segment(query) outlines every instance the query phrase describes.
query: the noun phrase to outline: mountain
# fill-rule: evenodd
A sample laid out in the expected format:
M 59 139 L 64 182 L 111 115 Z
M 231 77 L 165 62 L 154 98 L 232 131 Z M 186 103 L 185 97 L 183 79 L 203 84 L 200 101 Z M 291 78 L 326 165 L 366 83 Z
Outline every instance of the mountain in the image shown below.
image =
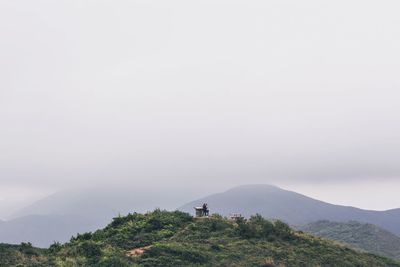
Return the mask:
M 259 216 L 254 216 L 248 221 L 242 219 L 234 220 L 229 220 L 217 215 L 206 218 L 194 218 L 188 214 L 179 211 L 171 212 L 156 210 L 146 214 L 134 213 L 124 217 L 117 217 L 106 227 L 93 233 L 80 234 L 72 238 L 70 242 L 62 245 L 55 244 L 43 251 L 25 243 L 18 246 L 0 245 L 0 266 L 25 266 L 29 267 L 38 266 L 68 266 L 75 267 L 82 266 L 111 267 L 146 266 L 150 267 L 187 266 L 288 266 L 292 267 L 303 266 L 371 266 L 380 267 L 387 266 L 400 267 L 400 263 L 390 259 L 370 254 L 365 254 L 336 244 L 330 241 L 292 230 L 289 226 L 280 221 L 271 222 Z
M 177 203 L 182 203 L 183 200 L 189 198 L 185 193 L 177 194 L 165 189 L 144 188 L 127 186 L 95 186 L 91 187 L 73 188 L 68 190 L 60 191 L 42 199 L 24 208 L 13 214 L 12 218 L 30 215 L 81 215 L 93 218 L 107 218 L 108 221 L 119 214 L 126 214 L 133 211 L 140 212 L 145 212 L 161 206 L 166 209 L 172 209 L 176 207 Z
M 0 242 L 15 244 L 23 242 L 30 242 L 39 247 L 47 247 L 55 241 L 61 242 L 65 242 L 69 240 L 71 236 L 79 232 L 93 231 L 106 225 L 113 217 L 131 212 L 145 212 L 160 207 L 171 209 L 186 198 L 184 194 L 179 195 L 168 191 L 152 190 L 138 188 L 111 186 L 106 187 L 102 186 L 95 186 L 88 188 L 72 189 L 58 192 L 40 200 L 14 214 L 11 219 L 4 221 L 0 221 Z
M 341 222 L 321 221 L 308 224 L 299 228 L 304 231 L 314 235 L 334 240 L 347 244 L 351 247 L 361 249 L 365 251 L 387 257 L 400 259 L 400 237 L 397 236 L 381 228 L 371 224 L 360 223 L 355 221 L 346 222 L 346 223 Z
M 186 190 L 153 189 L 133 187 L 123 187 L 119 186 L 109 187 L 94 186 L 90 188 L 73 189 L 59 192 L 36 202 L 14 214 L 13 218 L 7 221 L 0 221 L 0 242 L 17 244 L 21 242 L 30 242 L 37 246 L 46 247 L 55 241 L 64 242 L 68 241 L 70 236 L 78 232 L 91 231 L 104 227 L 113 217 L 131 212 L 145 212 L 158 207 L 171 210 L 175 209 L 178 204 L 190 198 L 191 193 Z M 241 213 L 246 217 L 256 213 L 272 219 L 280 219 L 294 226 L 303 225 L 320 220 L 325 220 L 346 222 L 352 220 L 374 224 L 396 234 L 400 235 L 400 209 L 385 211 L 370 211 L 349 207 L 334 205 L 310 198 L 300 194 L 269 185 L 246 185 L 238 187 L 191 202 L 181 207 L 180 210 L 193 214 L 193 207 L 200 205 L 204 202 L 208 203 L 212 213 L 219 213 L 227 217 L 230 213 Z
M 280 219 L 292 225 L 302 225 L 321 220 L 326 220 L 344 222 L 353 220 L 376 225 L 400 236 L 400 209 L 396 209 L 384 211 L 379 211 L 365 210 L 352 207 L 331 204 L 321 201 L 290 191 L 285 190 L 271 185 L 246 185 L 233 188 L 225 192 L 211 195 L 188 203 L 178 209 L 187 212 L 193 213 L 193 207 L 207 202 L 212 212 L 218 213 L 228 217 L 230 213 L 241 213 L 245 218 L 253 214 L 258 213 L 267 218 L 276 219 Z
M 29 215 L 6 221 L 0 224 L 0 241 L 4 243 L 17 244 L 30 241 L 30 242 L 39 247 L 47 247 L 55 241 L 64 242 L 69 240 L 71 236 L 81 232 L 91 231 L 96 229 L 97 225 L 103 227 L 108 223 L 105 219 L 101 220 L 83 216 L 63 215 Z

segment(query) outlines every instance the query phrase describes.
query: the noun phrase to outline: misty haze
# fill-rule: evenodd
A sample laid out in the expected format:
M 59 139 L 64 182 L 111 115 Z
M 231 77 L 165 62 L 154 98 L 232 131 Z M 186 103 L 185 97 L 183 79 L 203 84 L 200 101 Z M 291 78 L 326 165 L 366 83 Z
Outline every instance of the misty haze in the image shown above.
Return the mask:
M 399 3 L 393 0 L 383 1 L 359 0 L 326 2 L 314 0 L 296 1 L 222 0 L 186 1 L 134 0 L 98 1 L 0 0 L 0 266 L 325 266 L 400 266 L 400 28 Z

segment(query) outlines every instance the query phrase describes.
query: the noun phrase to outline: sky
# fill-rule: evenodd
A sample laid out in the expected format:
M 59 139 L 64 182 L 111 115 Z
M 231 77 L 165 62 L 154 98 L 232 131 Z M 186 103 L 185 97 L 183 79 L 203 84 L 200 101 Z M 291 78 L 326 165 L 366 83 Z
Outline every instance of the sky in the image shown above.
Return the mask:
M 139 185 L 172 188 L 177 184 L 184 185 L 198 195 L 222 191 L 236 185 L 254 183 L 276 184 L 329 202 L 371 209 L 400 208 L 396 190 L 400 185 L 400 74 L 400 3 L 396 1 L 345 0 L 331 1 L 310 0 L 248 1 L 227 0 L 181 1 L 96 1 L 68 0 L 52 1 L 2 0 L 0 4 L 0 215 L 8 213 L 51 193 L 72 186 L 99 184 Z

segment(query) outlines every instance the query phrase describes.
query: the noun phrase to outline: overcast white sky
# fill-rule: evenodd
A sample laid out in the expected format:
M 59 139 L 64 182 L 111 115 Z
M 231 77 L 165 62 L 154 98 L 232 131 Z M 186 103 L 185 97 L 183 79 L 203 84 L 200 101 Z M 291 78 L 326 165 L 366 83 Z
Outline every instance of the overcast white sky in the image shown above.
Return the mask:
M 36 1 L 2 0 L 0 4 L 0 197 L 0 212 L 7 212 L 53 191 L 73 185 L 96 183 L 132 183 L 166 185 L 185 182 L 189 188 L 207 182 L 210 192 L 227 189 L 234 185 L 252 183 L 270 183 L 284 186 L 331 202 L 377 209 L 400 207 L 400 200 L 395 189 L 400 187 L 400 21 L 398 1 L 297 1 L 293 0 L 279 1 L 184 0 L 180 1 Z

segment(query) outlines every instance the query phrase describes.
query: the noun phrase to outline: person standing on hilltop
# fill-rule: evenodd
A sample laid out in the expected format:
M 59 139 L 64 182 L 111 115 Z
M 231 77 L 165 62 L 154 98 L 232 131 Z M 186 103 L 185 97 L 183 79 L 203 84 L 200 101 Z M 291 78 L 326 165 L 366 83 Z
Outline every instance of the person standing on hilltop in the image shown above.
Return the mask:
M 208 206 L 207 203 L 203 203 L 203 207 L 202 205 L 203 209 L 203 212 L 204 216 L 208 216 L 209 214 Z

